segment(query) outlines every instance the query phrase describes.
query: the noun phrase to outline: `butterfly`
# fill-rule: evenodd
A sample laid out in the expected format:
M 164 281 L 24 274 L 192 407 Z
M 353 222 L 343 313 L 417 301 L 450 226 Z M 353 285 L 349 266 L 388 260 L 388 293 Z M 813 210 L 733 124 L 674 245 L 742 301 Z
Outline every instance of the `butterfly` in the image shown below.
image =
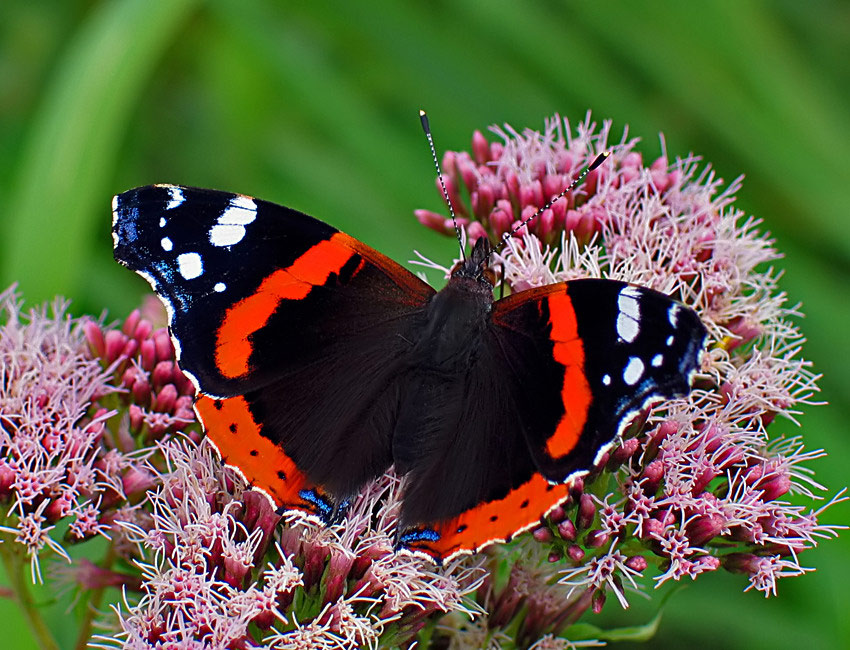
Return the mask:
M 494 300 L 495 273 L 490 266 L 491 244 L 481 237 L 439 292 L 388 257 L 325 223 L 293 209 L 238 194 L 172 185 L 155 185 L 129 190 L 113 199 L 113 232 L 115 260 L 147 279 L 169 312 L 169 327 L 181 367 L 199 390 L 194 409 L 223 461 L 271 499 L 280 512 L 298 511 L 330 523 L 364 485 L 393 467 L 404 479 L 397 545 L 440 562 L 477 550 L 530 528 L 568 498 L 571 482 L 591 469 L 615 443 L 632 416 L 652 402 L 688 393 L 708 335 L 695 311 L 655 290 L 613 280 L 582 279 L 534 288 Z

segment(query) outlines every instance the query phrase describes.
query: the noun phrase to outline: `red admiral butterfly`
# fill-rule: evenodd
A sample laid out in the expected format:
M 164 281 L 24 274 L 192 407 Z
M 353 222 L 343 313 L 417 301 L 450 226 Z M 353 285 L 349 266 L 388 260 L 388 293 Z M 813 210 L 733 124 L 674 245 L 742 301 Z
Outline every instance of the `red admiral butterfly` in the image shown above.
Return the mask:
M 169 185 L 156 185 L 129 190 L 113 199 L 114 258 L 147 279 L 168 309 L 170 329 L 181 367 L 199 388 L 196 411 L 223 460 L 283 510 L 298 510 L 331 522 L 348 499 L 391 466 L 406 477 L 399 526 L 399 545 L 441 560 L 476 550 L 530 528 L 568 496 L 570 480 L 585 473 L 615 441 L 632 414 L 654 400 L 685 394 L 698 367 L 707 331 L 693 310 L 656 291 L 612 280 L 588 279 L 543 286 L 494 301 L 489 241 L 480 238 L 440 292 L 379 252 L 324 223 L 292 209 L 237 194 Z

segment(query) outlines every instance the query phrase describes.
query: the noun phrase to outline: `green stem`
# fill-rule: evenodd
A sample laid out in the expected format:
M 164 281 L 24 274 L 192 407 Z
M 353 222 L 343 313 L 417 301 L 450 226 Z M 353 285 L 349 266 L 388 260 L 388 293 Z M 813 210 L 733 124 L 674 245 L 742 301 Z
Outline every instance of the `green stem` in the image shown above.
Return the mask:
M 32 597 L 29 584 L 25 577 L 25 560 L 20 545 L 4 534 L 0 539 L 0 559 L 3 564 L 15 600 L 19 606 L 38 646 L 43 650 L 58 650 L 58 645 L 46 625 Z
M 75 646 L 75 650 L 85 650 L 88 646 L 91 636 L 94 618 L 102 602 L 104 594 L 105 587 L 99 587 L 91 591 L 88 597 L 88 601 L 84 616 L 81 623 Z M 110 542 L 107 548 L 106 554 L 100 564 L 101 568 L 110 569 L 116 557 L 114 549 L 114 543 Z

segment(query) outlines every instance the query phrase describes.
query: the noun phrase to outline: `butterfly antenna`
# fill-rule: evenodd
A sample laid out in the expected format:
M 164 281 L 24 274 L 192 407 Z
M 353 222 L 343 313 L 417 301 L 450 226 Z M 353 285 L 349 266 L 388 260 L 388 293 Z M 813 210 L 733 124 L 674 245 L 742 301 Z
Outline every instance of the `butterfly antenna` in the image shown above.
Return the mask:
M 462 259 L 466 261 L 460 230 L 457 224 L 455 213 L 446 186 L 439 163 L 427 115 L 425 111 L 420 109 L 420 120 L 429 144 L 433 159 L 444 198 L 448 207 L 455 230 L 461 254 Z
M 491 252 L 498 252 L 505 246 L 508 240 L 527 224 L 548 209 L 559 199 L 579 185 L 589 173 L 601 165 L 607 159 L 611 152 L 607 151 L 600 154 L 570 183 L 568 187 L 550 200 L 532 215 L 522 221 L 508 233 L 502 236 L 500 244 Z

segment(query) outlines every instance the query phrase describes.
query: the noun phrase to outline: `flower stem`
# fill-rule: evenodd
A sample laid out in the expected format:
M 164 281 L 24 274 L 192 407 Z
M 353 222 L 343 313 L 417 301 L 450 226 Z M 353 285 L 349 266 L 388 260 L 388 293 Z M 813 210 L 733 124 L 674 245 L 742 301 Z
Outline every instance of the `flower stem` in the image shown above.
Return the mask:
M 22 552 L 18 550 L 19 545 L 5 535 L 0 538 L 0 557 L 12 590 L 14 599 L 20 608 L 36 642 L 41 650 L 58 650 L 58 645 L 49 630 L 34 601 L 27 581 L 25 577 L 25 564 Z
M 92 632 L 93 620 L 99 608 L 103 598 L 105 587 L 98 587 L 90 592 L 84 616 L 80 626 L 76 644 L 74 645 L 75 650 L 85 650 L 88 646 Z M 110 569 L 116 557 L 114 549 L 114 543 L 110 542 L 107 548 L 106 554 L 100 564 L 103 569 Z

